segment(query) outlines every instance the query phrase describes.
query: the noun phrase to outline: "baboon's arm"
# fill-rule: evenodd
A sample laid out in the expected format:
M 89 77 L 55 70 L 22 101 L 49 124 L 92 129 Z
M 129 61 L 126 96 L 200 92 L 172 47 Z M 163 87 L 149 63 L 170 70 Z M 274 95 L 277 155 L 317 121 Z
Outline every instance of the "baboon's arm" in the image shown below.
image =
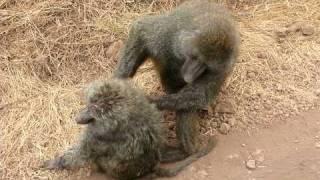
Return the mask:
M 193 83 L 186 86 L 177 93 L 165 95 L 158 98 L 151 99 L 151 102 L 155 103 L 160 110 L 165 110 L 163 109 L 172 110 L 180 110 L 201 109 L 206 107 L 210 101 L 214 100 L 218 94 L 223 83 L 225 77 L 224 75 L 210 74 L 206 74 L 198 80 Z
M 62 165 L 66 168 L 72 168 L 81 167 L 83 166 L 89 161 L 90 157 L 90 152 L 87 145 L 82 144 L 81 145 L 75 146 L 67 150 L 62 156 L 63 161 L 64 161 Z
M 145 60 L 147 56 L 145 45 L 141 37 L 140 37 L 138 25 L 133 25 L 133 26 L 130 32 L 129 31 L 129 36 L 124 48 L 121 51 L 120 55 L 120 59 L 114 75 L 117 78 L 130 78 L 134 76 L 136 72 L 139 67 Z
M 74 168 L 81 167 L 87 163 L 90 159 L 91 158 L 91 154 L 90 147 L 86 140 L 82 140 L 80 144 L 77 144 L 65 151 L 62 155 L 51 160 L 46 161 L 42 166 L 43 167 L 49 169 L 70 169 Z

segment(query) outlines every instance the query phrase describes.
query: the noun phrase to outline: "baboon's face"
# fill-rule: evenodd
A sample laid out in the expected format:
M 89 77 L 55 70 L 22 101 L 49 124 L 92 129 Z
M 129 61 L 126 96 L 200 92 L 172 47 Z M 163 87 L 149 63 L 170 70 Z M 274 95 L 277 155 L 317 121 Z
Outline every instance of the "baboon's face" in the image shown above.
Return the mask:
M 188 83 L 192 83 L 196 80 L 208 70 L 218 73 L 226 68 L 229 64 L 229 56 L 236 50 L 229 44 L 236 44 L 231 42 L 230 38 L 226 37 L 220 37 L 215 34 L 210 32 L 201 34 L 202 33 L 196 32 L 182 32 L 179 38 L 181 42 L 180 47 L 180 53 L 183 57 L 185 61 L 181 68 L 181 74 L 184 80 Z M 212 32 L 216 32 L 213 29 Z
M 197 50 L 195 50 L 194 53 L 191 53 L 186 56 L 185 61 L 181 69 L 181 73 L 183 78 L 185 82 L 190 83 L 191 83 L 198 79 L 201 75 L 205 73 L 205 71 L 209 70 L 212 72 L 219 74 L 221 71 L 226 69 L 229 64 L 229 61 L 227 61 L 223 58 L 220 58 L 212 56 L 207 57 L 200 53 L 197 53 Z
M 78 124 L 88 124 L 93 122 L 94 120 L 95 122 L 95 119 L 91 114 L 88 107 L 85 108 L 79 112 L 79 113 L 76 118 L 77 119 L 75 119 Z
M 119 124 L 117 120 L 119 115 L 122 113 L 114 111 L 113 110 L 113 109 L 104 108 L 104 104 L 95 104 L 89 103 L 85 108 L 81 110 L 75 120 L 78 124 L 87 124 L 91 132 L 97 135 L 103 135 L 112 132 L 117 129 L 117 128 Z
M 124 113 L 122 113 L 122 101 L 125 101 L 119 96 L 102 96 L 104 97 L 95 98 L 88 102 L 86 107 L 80 111 L 78 115 L 75 120 L 79 124 L 88 124 L 89 127 L 95 129 L 95 131 L 103 133 L 110 132 L 116 129 L 119 125 L 118 121 L 120 121 L 120 117 L 124 116 Z
M 123 87 L 121 82 L 115 81 L 98 81 L 91 84 L 87 90 L 86 93 L 87 98 L 86 99 L 87 103 L 86 107 L 79 112 L 75 120 L 79 124 L 87 124 L 91 132 L 100 135 L 107 133 L 111 133 L 116 130 L 120 126 L 126 123 L 128 113 L 126 110 L 128 103 L 129 98 L 122 94 Z
M 185 61 L 181 69 L 181 72 L 182 76 L 187 83 L 191 83 L 193 82 L 202 75 L 207 68 L 205 57 L 201 56 L 203 55 L 197 50 L 199 49 L 195 48 L 189 47 L 191 48 L 185 47 L 190 50 L 185 52 Z M 187 46 L 193 46 L 191 45 L 193 44 L 189 45 Z

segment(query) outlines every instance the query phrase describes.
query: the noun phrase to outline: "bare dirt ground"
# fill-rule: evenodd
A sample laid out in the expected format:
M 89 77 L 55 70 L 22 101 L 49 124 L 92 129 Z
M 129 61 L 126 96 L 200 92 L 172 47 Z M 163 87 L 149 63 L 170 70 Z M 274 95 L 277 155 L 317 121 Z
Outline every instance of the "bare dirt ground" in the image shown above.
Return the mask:
M 248 133 L 244 132 L 233 132 L 226 136 L 219 136 L 219 142 L 216 148 L 208 155 L 202 158 L 184 170 L 175 177 L 171 178 L 161 178 L 159 179 L 188 180 L 302 180 L 320 180 L 320 112 L 313 112 L 303 113 L 296 117 L 291 118 L 284 122 L 277 124 L 269 128 L 261 129 L 258 131 Z M 106 178 L 102 175 L 98 174 L 93 174 L 85 179 L 94 180 L 101 180 Z
M 212 153 L 198 161 L 175 178 L 171 179 L 182 179 L 197 180 L 201 179 L 234 180 L 299 180 L 303 179 L 308 180 L 320 180 L 320 112 L 310 112 L 304 113 L 297 117 L 291 118 L 285 123 L 275 124 L 271 127 L 254 132 L 246 133 L 235 132 L 228 135 L 219 137 L 220 142 Z M 256 165 L 250 166 L 250 162 L 255 162 Z
M 79 179 L 90 175 L 90 169 L 86 168 L 74 171 L 45 171 L 39 168 L 41 163 L 69 147 L 76 139 L 81 128 L 74 123 L 73 117 L 83 105 L 81 90 L 92 80 L 110 77 L 118 59 L 117 54 L 122 42 L 127 36 L 130 23 L 140 16 L 159 13 L 174 8 L 179 0 L 74 0 L 70 1 L 60 0 L 0 0 L 0 175 L 0 179 L 8 180 L 23 179 Z M 314 148 L 319 139 L 312 137 L 318 125 L 312 114 L 301 115 L 307 119 L 293 117 L 304 112 L 315 110 L 319 112 L 320 99 L 320 0 L 315 0 L 215 0 L 225 5 L 232 11 L 238 24 L 241 37 L 241 51 L 234 71 L 227 81 L 216 103 L 203 112 L 202 129 L 203 135 L 228 134 L 220 137 L 220 143 L 213 153 L 193 165 L 176 178 L 193 178 L 211 179 L 240 178 L 249 179 L 275 179 L 284 177 L 310 179 L 318 175 L 311 170 L 318 167 L 316 160 L 318 157 Z M 146 63 L 139 71 L 134 79 L 135 85 L 141 88 L 147 93 L 161 94 L 159 80 L 150 63 Z M 247 165 L 252 166 L 257 162 L 257 168 L 249 173 L 242 161 L 253 160 Z M 165 116 L 166 122 L 170 130 L 174 129 L 173 119 L 169 116 Z M 174 136 L 172 130 L 168 138 Z

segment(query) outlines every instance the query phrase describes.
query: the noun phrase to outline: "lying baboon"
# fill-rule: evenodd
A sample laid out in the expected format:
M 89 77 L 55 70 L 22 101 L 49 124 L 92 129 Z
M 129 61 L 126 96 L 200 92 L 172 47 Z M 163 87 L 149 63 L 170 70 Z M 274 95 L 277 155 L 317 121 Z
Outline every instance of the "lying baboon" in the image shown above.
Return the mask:
M 127 82 L 120 80 L 110 80 L 108 81 L 99 81 L 90 86 L 87 93 L 87 106 L 79 114 L 76 119 L 77 124 L 87 124 L 87 127 L 80 139 L 79 143 L 68 150 L 61 156 L 45 162 L 43 167 L 50 169 L 65 169 L 83 166 L 88 162 L 93 162 L 101 170 L 105 173 L 117 179 L 132 179 L 140 177 L 152 172 L 159 176 L 173 176 L 189 164 L 208 153 L 214 147 L 213 138 L 206 147 L 194 155 L 180 162 L 171 169 L 160 168 L 159 165 L 162 159 L 161 149 L 165 145 L 164 141 L 163 128 L 160 122 L 161 118 L 161 114 L 154 105 L 149 103 L 142 93 L 138 90 L 130 86 Z M 176 157 L 170 158 L 175 161 Z M 172 152 L 171 156 L 176 156 Z M 168 161 L 168 156 L 165 160 Z
M 226 9 L 221 6 L 216 4 L 209 0 L 194 0 L 185 2 L 175 9 L 170 12 L 163 15 L 151 16 L 144 17 L 134 22 L 129 33 L 129 36 L 124 47 L 121 52 L 120 60 L 114 76 L 120 78 L 129 78 L 134 76 L 138 68 L 147 58 L 151 58 L 160 76 L 161 82 L 164 87 L 167 94 L 161 97 L 150 97 L 149 100 L 157 105 L 160 110 L 174 110 L 177 114 L 177 136 L 184 151 L 188 154 L 194 153 L 198 148 L 198 116 L 197 111 L 204 108 L 216 98 L 226 78 L 232 70 L 237 58 L 239 42 L 239 35 L 231 15 Z

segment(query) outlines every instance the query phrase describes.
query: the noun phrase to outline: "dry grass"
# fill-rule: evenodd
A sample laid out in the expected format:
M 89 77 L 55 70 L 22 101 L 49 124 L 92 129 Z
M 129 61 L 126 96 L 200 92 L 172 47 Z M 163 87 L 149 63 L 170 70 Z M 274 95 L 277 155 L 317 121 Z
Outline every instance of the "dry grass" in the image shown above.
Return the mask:
M 87 170 L 57 173 L 40 170 L 38 167 L 42 160 L 50 158 L 70 145 L 78 134 L 79 128 L 73 121 L 73 117 L 81 105 L 81 89 L 86 83 L 95 79 L 109 77 L 116 63 L 116 58 L 105 53 L 112 42 L 125 38 L 130 22 L 139 16 L 172 8 L 176 5 L 174 0 L 163 0 L 152 3 L 144 2 L 127 4 L 123 1 L 115 0 L 77 0 L 73 1 L 53 0 L 36 0 L 32 1 L 2 0 L 0 4 L 0 115 L 1 119 L 0 130 L 0 179 L 64 179 L 87 175 Z M 320 23 L 320 2 L 316 0 L 291 0 L 283 1 L 270 0 L 260 3 L 251 1 L 231 4 L 238 19 L 242 38 L 242 46 L 241 55 L 233 75 L 229 78 L 220 100 L 229 99 L 234 100 L 236 113 L 232 115 L 237 121 L 237 128 L 254 128 L 258 125 L 266 125 L 294 114 L 314 108 L 318 106 L 320 83 L 320 41 L 319 28 L 313 36 L 302 36 L 298 31 L 289 35 L 280 43 L 275 36 L 275 31 L 297 21 L 304 21 L 318 28 Z M 157 75 L 152 71 L 151 64 L 146 64 L 135 79 L 136 84 L 149 93 L 158 91 L 159 84 L 154 84 Z

